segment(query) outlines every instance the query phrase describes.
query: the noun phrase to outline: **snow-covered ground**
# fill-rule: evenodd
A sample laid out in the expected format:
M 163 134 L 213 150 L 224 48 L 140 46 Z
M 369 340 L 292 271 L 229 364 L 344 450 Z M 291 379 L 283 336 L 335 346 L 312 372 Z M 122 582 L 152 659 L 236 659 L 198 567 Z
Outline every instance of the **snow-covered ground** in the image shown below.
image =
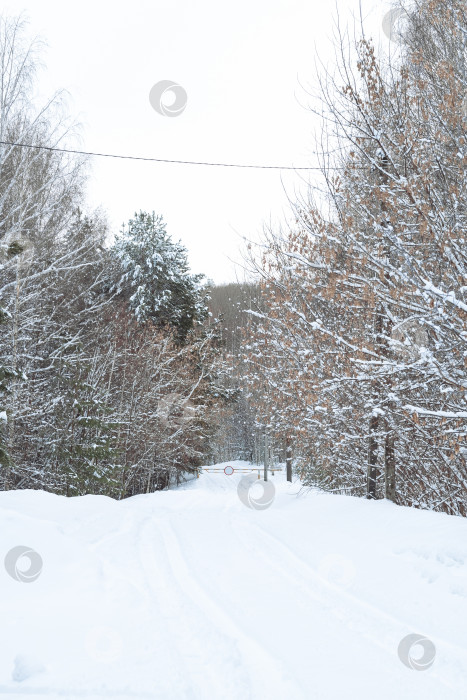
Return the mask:
M 29 558 L 13 552 L 1 570 L 0 695 L 7 698 L 105 699 L 244 700 L 376 700 L 465 700 L 467 693 L 467 520 L 394 506 L 386 501 L 372 502 L 338 496 L 300 492 L 300 483 L 286 484 L 283 474 L 274 475 L 275 499 L 267 509 L 247 508 L 236 493 L 241 474 L 205 473 L 180 489 L 139 496 L 120 502 L 96 496 L 68 499 L 33 490 L 0 493 L 1 558 L 20 545 L 37 552 L 28 575 Z M 426 636 L 430 667 L 419 671 L 405 666 L 397 654 L 400 641 L 412 633 Z M 255 500 L 262 491 L 257 484 L 248 493 Z M 422 648 L 413 646 L 410 657 L 416 660 Z M 35 580 L 19 580 L 35 573 Z

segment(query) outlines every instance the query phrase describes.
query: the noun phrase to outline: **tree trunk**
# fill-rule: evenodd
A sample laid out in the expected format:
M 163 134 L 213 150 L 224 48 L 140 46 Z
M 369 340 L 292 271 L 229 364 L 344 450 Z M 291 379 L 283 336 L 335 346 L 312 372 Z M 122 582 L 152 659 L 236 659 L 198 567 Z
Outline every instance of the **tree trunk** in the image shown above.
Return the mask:
M 368 461 L 367 499 L 377 499 L 377 480 L 379 475 L 379 471 L 377 467 L 378 453 L 378 444 L 377 435 L 379 424 L 379 415 L 372 415 L 370 421 L 370 429 Z
M 375 408 L 380 396 L 380 384 L 378 379 L 373 386 L 373 396 L 374 408 L 370 418 L 369 433 L 368 462 L 367 495 L 368 499 L 377 499 L 377 480 L 379 475 L 379 471 L 377 467 L 378 457 L 378 433 L 380 418 L 377 412 L 375 412 Z M 381 309 L 376 310 L 375 326 L 376 348 L 381 349 L 381 345 L 383 324 L 383 315 Z
M 287 481 L 292 482 L 292 441 L 289 435 L 286 438 L 286 475 Z
M 387 420 L 386 422 L 385 451 L 385 494 L 386 498 L 396 503 L 396 485 L 395 462 L 395 434 Z

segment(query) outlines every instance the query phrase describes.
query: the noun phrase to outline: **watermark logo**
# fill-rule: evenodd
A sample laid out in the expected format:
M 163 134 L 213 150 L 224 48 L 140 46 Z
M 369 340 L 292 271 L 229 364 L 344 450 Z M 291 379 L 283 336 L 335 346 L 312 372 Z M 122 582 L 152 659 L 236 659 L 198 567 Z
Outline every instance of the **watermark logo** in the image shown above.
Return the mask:
M 163 425 L 168 426 L 174 424 L 179 426 L 192 420 L 196 417 L 196 406 L 190 400 L 185 398 L 181 394 L 173 392 L 160 399 L 158 406 L 158 415 Z
M 187 103 L 187 94 L 184 88 L 175 82 L 168 80 L 163 80 L 155 84 L 151 89 L 149 95 L 149 101 L 154 110 L 163 116 L 174 117 L 179 116 L 185 110 Z M 169 100 L 172 95 L 172 101 Z
M 384 15 L 382 25 L 383 32 L 387 36 L 389 40 L 399 44 L 403 44 L 403 39 L 401 31 L 401 17 L 408 17 L 408 14 L 406 10 L 402 8 L 393 8 Z
M 272 482 L 259 479 L 254 474 L 250 474 L 243 477 L 238 484 L 237 491 L 240 501 L 249 508 L 257 510 L 264 510 L 270 507 L 274 500 L 275 496 L 275 488 Z M 258 497 L 254 492 L 257 485 L 261 487 L 263 491 Z
M 435 646 L 431 640 L 419 634 L 413 634 L 408 635 L 401 640 L 398 647 L 398 656 L 402 663 L 410 669 L 420 671 L 428 670 L 434 663 L 436 652 Z M 420 646 L 423 651 L 422 656 L 412 655 L 413 649 Z
M 9 551 L 6 555 L 4 561 L 5 568 L 8 574 L 14 579 L 19 582 L 29 583 L 35 581 L 41 573 L 43 565 L 42 557 L 36 551 L 29 547 L 25 546 L 16 546 Z

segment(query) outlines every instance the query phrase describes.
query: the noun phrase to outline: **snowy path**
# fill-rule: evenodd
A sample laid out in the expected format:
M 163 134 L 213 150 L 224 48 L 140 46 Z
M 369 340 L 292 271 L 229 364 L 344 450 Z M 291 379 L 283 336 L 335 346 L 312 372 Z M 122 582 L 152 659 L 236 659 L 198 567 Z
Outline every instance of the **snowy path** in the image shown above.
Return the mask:
M 299 495 L 299 484 L 289 485 L 279 473 L 272 477 L 277 490 L 272 505 L 264 510 L 248 509 L 237 496 L 237 486 L 242 475 L 205 474 L 178 490 L 141 496 L 118 503 L 104 497 L 64 498 L 33 491 L 0 493 L 1 543 L 2 558 L 14 547 L 25 544 L 40 554 L 44 565 L 36 581 L 21 583 L 1 567 L 0 696 L 8 698 L 90 700 L 106 699 L 229 700 L 337 700 L 343 698 L 397 700 L 464 700 L 467 694 L 467 520 L 396 507 L 387 502 L 372 502 L 320 494 Z M 398 642 L 411 633 L 421 633 L 434 643 L 436 654 L 433 666 L 420 672 L 406 667 L 397 656 Z M 29 563 L 25 557 L 18 562 L 18 571 Z

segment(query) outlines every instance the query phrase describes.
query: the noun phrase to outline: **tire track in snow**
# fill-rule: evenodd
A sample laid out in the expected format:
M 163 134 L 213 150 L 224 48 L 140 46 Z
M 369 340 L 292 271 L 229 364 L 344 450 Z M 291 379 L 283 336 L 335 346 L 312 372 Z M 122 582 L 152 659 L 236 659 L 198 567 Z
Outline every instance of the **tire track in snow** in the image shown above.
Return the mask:
M 175 627 L 174 620 L 177 614 L 177 607 L 170 595 L 170 590 L 175 586 L 164 574 L 166 563 L 161 558 L 158 562 L 154 550 L 154 529 L 151 538 L 146 533 L 149 527 L 153 528 L 155 521 L 155 517 L 146 517 L 140 526 L 136 540 L 140 565 L 148 597 L 148 610 L 153 610 L 155 606 L 158 611 L 156 623 L 158 627 L 158 635 L 162 632 L 165 644 L 169 649 L 169 656 L 173 661 L 171 665 L 177 667 L 177 681 L 173 687 L 177 689 L 176 698 L 183 700 L 192 700 L 204 697 L 194 693 L 194 680 L 191 666 L 181 648 L 183 641 L 183 636 L 180 630 Z
M 362 600 L 328 580 L 312 567 L 301 559 L 286 545 L 279 539 L 253 522 L 246 522 L 237 516 L 233 516 L 234 523 L 232 530 L 242 542 L 244 546 L 265 562 L 273 570 L 289 580 L 309 597 L 318 602 L 336 618 L 349 628 L 367 639 L 393 657 L 396 653 L 394 639 L 398 641 L 407 634 L 407 630 L 414 627 Z M 465 679 L 467 663 L 467 650 L 436 635 L 429 635 L 436 644 L 438 657 L 442 656 L 443 663 L 455 669 L 461 669 Z M 459 684 L 454 685 L 433 667 L 429 673 L 443 685 L 452 690 L 465 690 L 464 686 Z M 369 631 L 374 626 L 375 618 L 380 623 L 385 634 L 384 642 L 381 633 L 377 636 Z M 262 547 L 255 546 L 251 535 L 254 528 L 258 533 L 257 541 L 261 541 Z M 318 586 L 318 590 L 309 588 L 310 579 Z M 333 601 L 333 596 L 337 598 L 338 606 Z
M 234 639 L 230 639 L 218 625 L 213 625 L 208 616 L 194 601 L 191 593 L 187 588 L 192 586 L 189 574 L 173 564 L 172 546 L 178 547 L 177 541 L 173 544 L 171 532 L 167 536 L 167 527 L 159 520 L 151 518 L 145 521 L 139 537 L 139 549 L 140 559 L 153 595 L 165 619 L 166 626 L 177 659 L 183 665 L 186 674 L 185 693 L 184 697 L 191 700 L 212 700 L 217 697 L 226 700 L 252 700 L 249 678 L 244 669 L 243 661 Z M 158 542 L 161 546 L 157 557 L 154 542 Z M 173 697 L 180 698 L 179 694 Z
M 248 669 L 249 680 L 248 694 L 245 693 L 246 688 L 240 689 L 233 695 L 228 695 L 224 687 L 222 694 L 206 696 L 208 700 L 218 696 L 224 700 L 231 697 L 240 700 L 266 698 L 270 700 L 304 700 L 308 697 L 285 670 L 281 661 L 271 655 L 253 639 L 243 632 L 228 614 L 217 604 L 213 601 L 194 577 L 182 553 L 177 536 L 172 527 L 167 521 L 158 521 L 159 530 L 163 538 L 171 569 L 187 601 L 199 611 L 203 618 L 208 621 L 224 641 L 225 653 L 231 655 L 233 646 L 238 650 L 243 673 Z M 223 650 L 218 647 L 210 661 L 214 664 Z

